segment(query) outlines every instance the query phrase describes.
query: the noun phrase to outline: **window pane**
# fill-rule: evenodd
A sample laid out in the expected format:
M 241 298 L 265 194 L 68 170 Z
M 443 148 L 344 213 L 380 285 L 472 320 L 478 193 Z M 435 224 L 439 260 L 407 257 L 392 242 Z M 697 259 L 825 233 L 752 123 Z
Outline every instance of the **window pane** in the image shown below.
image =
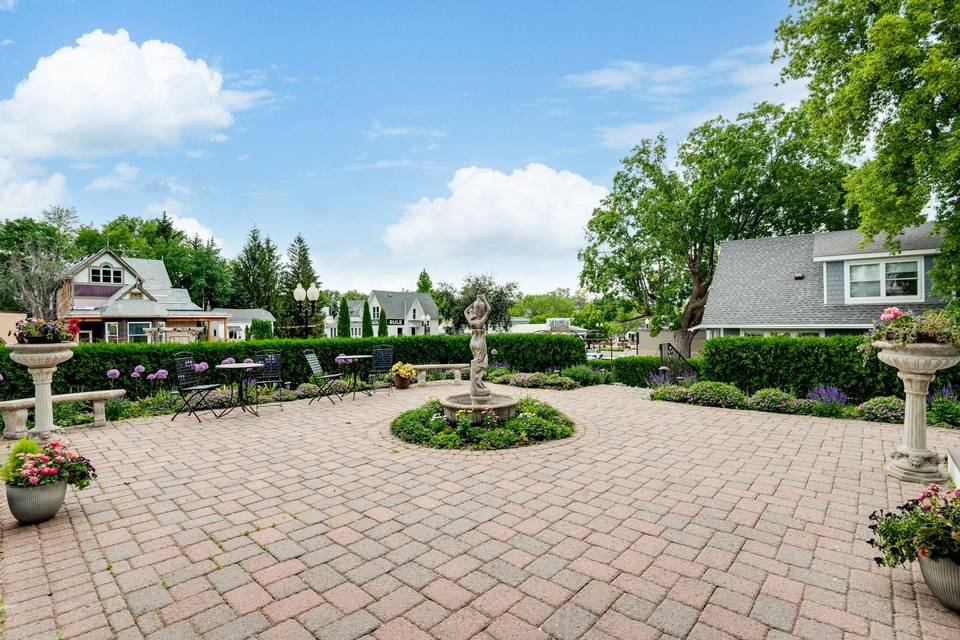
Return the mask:
M 910 296 L 917 295 L 918 291 L 918 270 L 916 261 L 889 263 L 885 264 L 886 270 L 886 296 Z
M 881 286 L 879 281 L 873 282 L 850 282 L 850 296 L 855 298 L 858 297 L 879 297 L 881 294 Z
M 850 265 L 850 278 L 851 282 L 858 281 L 879 281 L 881 277 L 880 274 L 880 264 L 863 264 L 861 265 Z
M 150 327 L 150 322 L 129 322 L 127 325 L 128 342 L 147 342 L 146 329 Z
M 91 282 L 98 283 L 100 282 L 100 269 L 91 269 L 90 276 Z
M 118 270 L 114 270 L 116 271 L 113 271 L 113 282 L 116 283 L 122 283 L 122 272 Z

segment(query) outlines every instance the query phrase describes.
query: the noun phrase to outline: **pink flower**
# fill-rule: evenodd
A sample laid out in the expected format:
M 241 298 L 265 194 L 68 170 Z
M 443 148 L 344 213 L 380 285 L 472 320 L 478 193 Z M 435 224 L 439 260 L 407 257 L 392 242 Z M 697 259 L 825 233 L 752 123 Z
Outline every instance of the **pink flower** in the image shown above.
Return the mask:
M 28 481 L 31 484 L 38 484 L 39 480 L 40 479 L 35 476 L 31 477 L 30 477 Z
M 894 320 L 905 315 L 905 312 L 901 311 L 898 307 L 889 307 L 884 309 L 879 318 L 881 321 L 885 321 Z

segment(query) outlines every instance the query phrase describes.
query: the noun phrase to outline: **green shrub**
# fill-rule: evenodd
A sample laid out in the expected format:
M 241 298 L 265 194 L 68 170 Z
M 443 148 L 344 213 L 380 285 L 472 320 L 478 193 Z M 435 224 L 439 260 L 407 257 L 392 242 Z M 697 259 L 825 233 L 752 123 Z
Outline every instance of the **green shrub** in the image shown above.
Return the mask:
M 595 369 L 589 365 L 577 365 L 562 369 L 561 375 L 574 381 L 581 386 L 588 386 L 608 383 L 612 377 L 610 373 L 603 369 Z
M 686 403 L 690 401 L 690 388 L 685 386 L 677 385 L 663 385 L 651 391 L 651 399 L 672 402 Z
M 516 373 L 512 375 L 509 380 L 511 385 L 523 388 L 544 388 L 549 378 L 546 373 Z
M 708 340 L 702 351 L 702 379 L 731 383 L 748 392 L 764 388 L 773 387 L 804 393 L 821 385 L 834 386 L 852 395 L 856 402 L 879 396 L 903 395 L 903 389 L 895 368 L 887 366 L 872 356 L 865 364 L 862 354 L 856 350 L 861 341 L 860 336 L 836 336 L 825 338 L 806 338 L 776 337 L 721 337 Z M 960 385 L 960 366 L 938 372 L 936 380 L 943 384 Z
M 935 424 L 940 423 L 946 424 L 952 427 L 960 427 L 960 402 L 952 398 L 946 397 L 935 397 L 931 403 L 930 409 L 928 411 L 928 422 Z
M 230 356 L 239 361 L 262 350 L 273 349 L 281 351 L 283 380 L 295 386 L 308 381 L 311 374 L 303 355 L 305 348 L 314 350 L 326 371 L 336 372 L 335 357 L 341 353 L 369 353 L 378 343 L 394 347 L 394 360 L 412 363 L 462 363 L 470 361 L 469 335 L 427 335 L 362 338 L 275 339 L 262 341 L 196 342 L 187 344 L 107 343 L 83 344 L 74 349 L 74 357 L 59 366 L 54 377 L 54 393 L 80 390 L 88 391 L 112 388 L 111 381 L 106 378 L 106 371 L 114 367 L 122 372 L 120 382 L 129 383 L 128 373 L 137 365 L 143 365 L 148 373 L 163 368 L 171 372 L 167 384 L 172 386 L 175 372 L 173 357 L 178 352 L 189 351 L 198 362 L 206 362 L 212 366 L 204 374 L 204 382 L 225 383 L 228 378 L 213 366 Z M 585 363 L 584 342 L 575 336 L 542 334 L 489 334 L 488 345 L 498 350 L 498 355 L 518 370 L 539 371 Z M 33 383 L 26 369 L 10 360 L 8 348 L 0 347 L 0 374 L 5 378 L 0 387 L 0 400 L 32 397 Z
M 649 386 L 647 380 L 650 375 L 659 372 L 661 361 L 658 356 L 626 356 L 612 360 L 613 380 L 629 386 L 642 387 Z M 689 361 L 699 376 L 702 369 L 702 361 L 697 358 L 690 358 Z
M 268 340 L 274 338 L 273 327 L 273 323 L 266 320 L 256 319 L 252 319 L 249 328 L 249 338 L 252 340 Z
M 904 419 L 905 404 L 903 399 L 893 396 L 873 398 L 864 402 L 857 407 L 856 413 L 856 417 L 865 420 L 877 422 L 896 423 L 902 423 Z
M 105 401 L 105 416 L 107 421 L 116 421 L 129 419 L 135 416 L 135 407 L 133 402 L 125 398 L 112 398 Z
M 756 392 L 751 396 L 747 402 L 747 407 L 754 410 L 761 411 L 779 413 L 795 413 L 797 400 L 792 394 L 773 388 L 766 388 Z
M 68 426 L 85 424 L 93 421 L 92 409 L 85 402 L 69 402 L 67 403 L 59 403 L 53 405 L 53 414 L 54 424 L 60 426 Z
M 820 417 L 841 418 L 847 415 L 846 406 L 835 402 L 823 402 L 812 400 L 810 401 L 809 415 Z
M 746 399 L 742 391 L 733 385 L 720 382 L 708 381 L 702 381 L 689 386 L 689 402 L 696 405 L 717 407 L 738 408 L 743 407 L 746 403 Z
M 14 444 L 9 453 L 6 464 L 0 470 L 0 476 L 5 482 L 14 476 L 19 470 L 21 466 L 20 454 L 35 454 L 40 453 L 40 446 L 34 441 L 27 437 L 23 437 Z
M 568 437 L 574 432 L 573 422 L 551 406 L 532 398 L 522 398 L 518 403 L 518 416 L 505 420 L 498 420 L 491 414 L 483 415 L 480 422 L 474 422 L 471 412 L 462 412 L 454 423 L 447 420 L 438 401 L 432 401 L 420 407 L 400 414 L 391 424 L 391 433 L 407 442 L 443 449 L 462 448 L 481 450 L 503 449 Z
M 488 378 L 492 383 L 499 384 L 509 384 L 512 373 L 509 368 L 498 368 L 491 373 Z

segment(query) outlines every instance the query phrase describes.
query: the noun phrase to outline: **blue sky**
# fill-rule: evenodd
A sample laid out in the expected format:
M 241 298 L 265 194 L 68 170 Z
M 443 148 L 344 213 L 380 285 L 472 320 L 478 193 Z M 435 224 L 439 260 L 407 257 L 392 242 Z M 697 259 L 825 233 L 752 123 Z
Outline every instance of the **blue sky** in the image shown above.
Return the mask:
M 663 131 L 674 141 L 707 117 L 736 114 L 762 98 L 794 104 L 804 93 L 799 85 L 775 87 L 776 69 L 768 63 L 774 28 L 788 10 L 788 0 L 656 2 L 403 2 L 273 3 L 251 2 L 116 2 L 0 0 L 0 216 L 30 215 L 50 203 L 75 206 L 83 221 L 102 222 L 120 214 L 151 215 L 167 209 L 185 230 L 216 238 L 228 256 L 236 252 L 254 223 L 284 248 L 298 231 L 306 235 L 325 288 L 411 288 L 421 267 L 438 280 L 459 281 L 469 270 L 519 282 L 526 293 L 576 285 L 583 224 L 607 188 L 621 158 L 642 138 Z

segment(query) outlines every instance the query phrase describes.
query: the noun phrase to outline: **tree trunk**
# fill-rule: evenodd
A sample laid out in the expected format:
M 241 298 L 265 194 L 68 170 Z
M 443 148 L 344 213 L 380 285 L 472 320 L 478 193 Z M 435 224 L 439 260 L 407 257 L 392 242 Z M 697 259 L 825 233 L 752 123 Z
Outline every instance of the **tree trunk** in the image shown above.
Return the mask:
M 684 357 L 690 357 L 695 333 L 690 331 L 689 329 L 700 324 L 702 320 L 704 308 L 706 303 L 709 290 L 709 283 L 705 283 L 695 279 L 692 287 L 690 296 L 681 315 L 680 329 L 675 334 L 678 349 Z

